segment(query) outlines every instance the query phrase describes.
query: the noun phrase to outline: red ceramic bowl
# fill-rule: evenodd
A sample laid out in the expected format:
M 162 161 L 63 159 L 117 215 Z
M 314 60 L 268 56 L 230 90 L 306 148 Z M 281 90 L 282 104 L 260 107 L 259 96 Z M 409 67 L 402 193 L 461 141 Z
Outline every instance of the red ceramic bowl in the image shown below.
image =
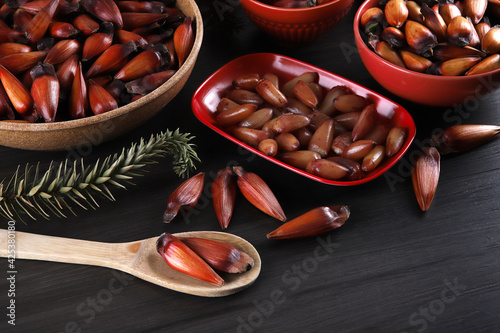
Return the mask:
M 403 107 L 372 91 L 351 81 L 322 69 L 289 57 L 268 53 L 257 53 L 240 57 L 226 64 L 204 81 L 194 94 L 192 100 L 192 109 L 196 117 L 203 123 L 216 132 L 233 142 L 258 155 L 276 164 L 309 178 L 326 184 L 347 186 L 365 183 L 381 175 L 395 164 L 404 154 L 411 144 L 415 136 L 416 130 L 415 124 L 411 116 Z M 361 179 L 353 181 L 329 180 L 308 173 L 262 153 L 258 150 L 236 139 L 219 126 L 215 117 L 216 107 L 220 100 L 233 88 L 232 83 L 233 79 L 244 74 L 253 73 L 263 74 L 268 73 L 275 73 L 283 82 L 309 71 L 316 71 L 319 75 L 319 85 L 326 89 L 338 85 L 344 85 L 352 89 L 354 93 L 367 97 L 375 103 L 378 113 L 391 120 L 393 125 L 408 128 L 408 136 L 401 150 L 393 157 L 385 160 L 378 167 Z
M 367 0 L 358 8 L 354 20 L 354 32 L 356 45 L 363 63 L 369 72 L 379 84 L 392 93 L 407 100 L 424 105 L 443 107 L 448 107 L 459 104 L 476 103 L 480 100 L 499 87 L 500 75 L 500 69 L 487 73 L 468 76 L 440 76 L 420 73 L 402 68 L 391 63 L 378 56 L 373 50 L 368 47 L 361 36 L 360 27 L 360 18 L 366 10 L 379 4 L 381 0 Z
M 323 35 L 337 25 L 348 12 L 352 6 L 354 0 L 336 0 L 317 6 L 305 8 L 285 8 L 268 5 L 256 0 L 239 0 L 242 7 L 247 15 L 254 24 L 274 39 L 282 44 L 293 45 L 310 44 L 316 41 Z

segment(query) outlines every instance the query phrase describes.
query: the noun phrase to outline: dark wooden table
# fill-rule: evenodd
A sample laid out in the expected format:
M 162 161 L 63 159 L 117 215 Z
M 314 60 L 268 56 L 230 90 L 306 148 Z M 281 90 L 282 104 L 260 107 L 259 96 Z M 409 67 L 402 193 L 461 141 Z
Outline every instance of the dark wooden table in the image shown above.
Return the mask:
M 117 152 L 142 138 L 169 128 L 193 134 L 201 161 L 197 170 L 207 172 L 207 181 L 213 180 L 216 171 L 234 161 L 261 176 L 275 192 L 288 217 L 293 218 L 319 205 L 349 204 L 353 215 L 342 228 L 317 238 L 287 241 L 270 241 L 264 236 L 280 223 L 255 209 L 242 196 L 238 196 L 234 214 L 228 231 L 245 238 L 257 248 L 262 258 L 262 274 L 251 287 L 237 294 L 220 298 L 203 298 L 174 292 L 106 268 L 35 261 L 17 260 L 15 286 L 16 328 L 20 332 L 372 332 L 500 332 L 500 212 L 499 195 L 500 160 L 498 139 L 470 152 L 443 157 L 438 189 L 430 210 L 423 214 L 417 205 L 409 175 L 409 154 L 389 171 L 391 178 L 383 176 L 364 185 L 353 187 L 328 186 L 297 175 L 240 149 L 200 123 L 189 109 L 194 90 L 215 70 L 236 57 L 255 52 L 272 52 L 282 54 L 313 64 L 363 85 L 392 99 L 410 111 L 417 125 L 417 136 L 412 150 L 418 149 L 433 131 L 456 123 L 479 124 L 500 124 L 500 97 L 497 93 L 469 105 L 452 108 L 433 108 L 407 102 L 386 91 L 369 75 L 356 52 L 352 29 L 353 16 L 361 1 L 357 0 L 345 20 L 314 45 L 298 48 L 280 46 L 269 39 L 252 25 L 235 0 L 199 0 L 204 19 L 205 36 L 195 69 L 185 87 L 164 111 L 133 132 L 95 147 L 84 159 L 88 163 Z M 171 169 L 171 160 L 168 156 L 149 168 L 147 175 L 135 179 L 135 185 L 126 190 L 114 189 L 115 203 L 100 199 L 97 210 L 76 209 L 77 216 L 16 224 L 16 230 L 65 237 L 108 242 L 124 242 L 156 236 L 165 231 L 220 230 L 212 207 L 206 202 L 200 202 L 196 213 L 167 225 L 161 223 L 167 197 L 182 182 Z M 0 176 L 9 178 L 20 164 L 39 162 L 45 168 L 51 160 L 62 162 L 69 152 L 34 152 L 0 147 Z M 2 259 L 1 297 L 2 318 L 0 331 L 13 328 L 7 323 L 8 290 L 7 269 Z

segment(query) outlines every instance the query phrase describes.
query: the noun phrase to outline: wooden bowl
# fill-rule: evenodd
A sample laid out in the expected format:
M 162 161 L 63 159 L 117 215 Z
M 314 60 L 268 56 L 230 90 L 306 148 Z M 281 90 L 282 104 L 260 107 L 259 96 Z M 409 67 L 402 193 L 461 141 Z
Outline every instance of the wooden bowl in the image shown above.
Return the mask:
M 192 16 L 195 23 L 195 39 L 192 51 L 184 63 L 174 75 L 166 82 L 155 90 L 138 100 L 105 113 L 80 119 L 50 123 L 28 123 L 0 121 L 0 145 L 16 148 L 30 150 L 56 151 L 89 147 L 110 140 L 130 131 L 151 118 L 160 111 L 176 96 L 186 83 L 193 69 L 202 44 L 203 34 L 203 23 L 201 14 L 195 0 L 178 1 L 176 6 L 188 16 Z

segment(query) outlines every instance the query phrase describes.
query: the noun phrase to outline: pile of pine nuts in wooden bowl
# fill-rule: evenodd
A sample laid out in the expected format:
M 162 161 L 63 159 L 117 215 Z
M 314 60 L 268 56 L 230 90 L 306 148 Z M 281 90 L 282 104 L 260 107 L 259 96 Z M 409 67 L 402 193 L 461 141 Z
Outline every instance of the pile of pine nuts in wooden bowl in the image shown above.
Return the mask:
M 176 96 L 186 83 L 194 67 L 203 40 L 203 20 L 195 0 L 152 2 L 117 2 L 106 0 L 87 0 L 83 1 L 49 0 L 51 1 L 10 2 L 11 7 L 6 6 L 0 21 L 0 145 L 29 150 L 58 150 L 87 148 L 119 136 L 132 130 L 158 113 Z

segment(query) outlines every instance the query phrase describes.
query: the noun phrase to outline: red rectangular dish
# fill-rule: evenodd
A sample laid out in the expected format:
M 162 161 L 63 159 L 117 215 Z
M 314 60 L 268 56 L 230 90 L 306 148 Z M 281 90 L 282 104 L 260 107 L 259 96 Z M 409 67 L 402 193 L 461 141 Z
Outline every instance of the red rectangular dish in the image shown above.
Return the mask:
M 281 55 L 269 53 L 255 53 L 236 58 L 219 69 L 204 81 L 192 96 L 192 109 L 196 117 L 204 124 L 227 139 L 268 160 L 287 169 L 309 178 L 326 184 L 344 186 L 361 184 L 369 181 L 381 175 L 395 164 L 405 153 L 414 139 L 416 131 L 415 124 L 410 114 L 403 107 L 383 96 L 349 80 L 322 69 L 298 60 Z M 264 154 L 257 149 L 246 144 L 232 136 L 228 131 L 217 123 L 216 116 L 217 105 L 223 97 L 226 97 L 230 90 L 234 88 L 232 83 L 235 78 L 250 73 L 258 73 L 262 75 L 266 73 L 272 73 L 278 76 L 281 84 L 306 72 L 316 71 L 319 75 L 319 85 L 326 90 L 338 85 L 343 85 L 351 89 L 354 93 L 369 99 L 375 104 L 378 114 L 388 119 L 393 126 L 404 127 L 408 129 L 405 141 L 398 153 L 389 158 L 385 158 L 380 165 L 373 170 L 365 174 L 363 178 L 356 180 L 332 180 L 319 177 L 292 166 L 277 159 Z

